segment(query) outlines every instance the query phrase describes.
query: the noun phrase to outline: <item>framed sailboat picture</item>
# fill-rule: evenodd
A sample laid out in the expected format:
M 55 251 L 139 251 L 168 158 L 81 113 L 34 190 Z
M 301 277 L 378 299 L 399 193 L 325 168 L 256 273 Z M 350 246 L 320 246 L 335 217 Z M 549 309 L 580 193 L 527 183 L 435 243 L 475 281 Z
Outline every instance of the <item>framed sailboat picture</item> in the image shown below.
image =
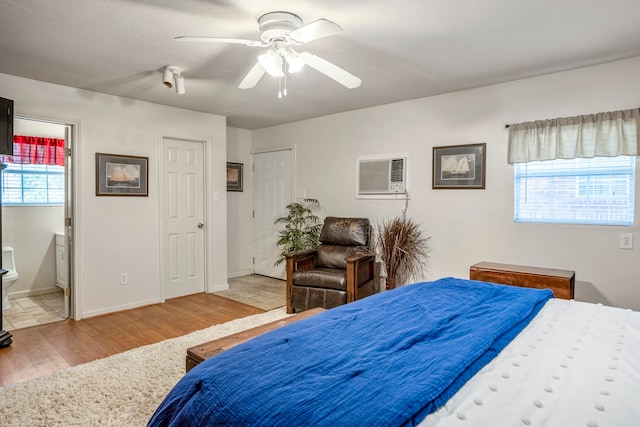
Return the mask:
M 96 153 L 96 196 L 148 196 L 148 157 Z
M 475 144 L 433 147 L 433 170 L 432 189 L 485 189 L 486 142 L 480 144 Z

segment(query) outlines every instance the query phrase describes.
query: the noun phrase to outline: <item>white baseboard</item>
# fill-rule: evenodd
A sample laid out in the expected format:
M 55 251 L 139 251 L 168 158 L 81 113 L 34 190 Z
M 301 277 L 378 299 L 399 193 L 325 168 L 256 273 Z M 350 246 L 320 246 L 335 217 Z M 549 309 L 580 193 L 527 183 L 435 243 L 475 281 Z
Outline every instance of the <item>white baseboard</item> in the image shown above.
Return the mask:
M 136 308 L 153 304 L 160 303 L 160 299 L 159 298 L 153 299 L 135 302 L 135 303 L 126 304 L 118 306 L 104 308 L 102 309 L 89 311 L 81 313 L 81 318 L 85 318 L 92 317 L 100 315 Z
M 210 293 L 228 290 L 229 288 L 229 284 L 227 283 L 223 283 L 225 284 L 213 285 L 211 286 L 208 291 Z
M 248 275 L 252 275 L 254 273 L 252 269 L 246 269 L 248 270 L 243 270 L 236 272 L 228 273 L 228 278 L 234 278 Z
M 15 299 L 40 295 L 48 294 L 58 292 L 62 292 L 61 288 L 57 286 L 53 286 L 51 287 L 25 290 L 14 292 L 8 292 L 8 299 Z

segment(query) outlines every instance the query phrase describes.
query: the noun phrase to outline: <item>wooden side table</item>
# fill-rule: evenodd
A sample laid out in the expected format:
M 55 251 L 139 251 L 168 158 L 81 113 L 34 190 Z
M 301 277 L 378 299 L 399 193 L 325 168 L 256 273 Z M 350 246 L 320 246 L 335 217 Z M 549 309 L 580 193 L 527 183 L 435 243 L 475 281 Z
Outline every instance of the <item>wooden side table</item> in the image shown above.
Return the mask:
M 481 262 L 470 267 L 470 279 L 508 285 L 542 289 L 551 289 L 557 298 L 566 299 L 574 299 L 575 276 L 575 272 L 570 270 L 565 270 L 515 265 L 485 262 Z
M 324 308 L 314 308 L 285 318 L 243 331 L 224 337 L 202 344 L 187 349 L 186 362 L 186 370 L 187 372 L 203 361 L 237 345 L 247 341 L 253 338 L 282 326 L 307 318 L 324 311 Z

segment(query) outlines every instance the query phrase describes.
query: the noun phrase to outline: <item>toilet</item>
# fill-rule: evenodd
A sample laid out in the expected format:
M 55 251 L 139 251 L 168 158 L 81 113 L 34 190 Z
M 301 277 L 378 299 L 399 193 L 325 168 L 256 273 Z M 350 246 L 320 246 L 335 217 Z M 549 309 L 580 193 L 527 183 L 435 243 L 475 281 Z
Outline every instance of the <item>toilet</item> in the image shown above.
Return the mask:
M 8 271 L 2 278 L 2 307 L 3 311 L 10 309 L 11 305 L 8 296 L 8 290 L 15 282 L 18 279 L 19 275 L 16 270 L 15 263 L 14 252 L 12 247 L 6 246 L 2 248 L 2 267 Z

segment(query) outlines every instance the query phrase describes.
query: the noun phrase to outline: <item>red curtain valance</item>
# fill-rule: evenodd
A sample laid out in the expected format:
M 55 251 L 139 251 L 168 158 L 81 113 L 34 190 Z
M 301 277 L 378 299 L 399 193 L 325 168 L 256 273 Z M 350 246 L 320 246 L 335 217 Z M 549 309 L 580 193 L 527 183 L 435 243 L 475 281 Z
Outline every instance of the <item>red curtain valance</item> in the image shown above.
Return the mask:
M 15 135 L 13 142 L 13 156 L 2 156 L 2 161 L 17 164 L 40 164 L 64 166 L 65 156 L 64 147 L 65 139 L 48 138 L 29 136 Z

